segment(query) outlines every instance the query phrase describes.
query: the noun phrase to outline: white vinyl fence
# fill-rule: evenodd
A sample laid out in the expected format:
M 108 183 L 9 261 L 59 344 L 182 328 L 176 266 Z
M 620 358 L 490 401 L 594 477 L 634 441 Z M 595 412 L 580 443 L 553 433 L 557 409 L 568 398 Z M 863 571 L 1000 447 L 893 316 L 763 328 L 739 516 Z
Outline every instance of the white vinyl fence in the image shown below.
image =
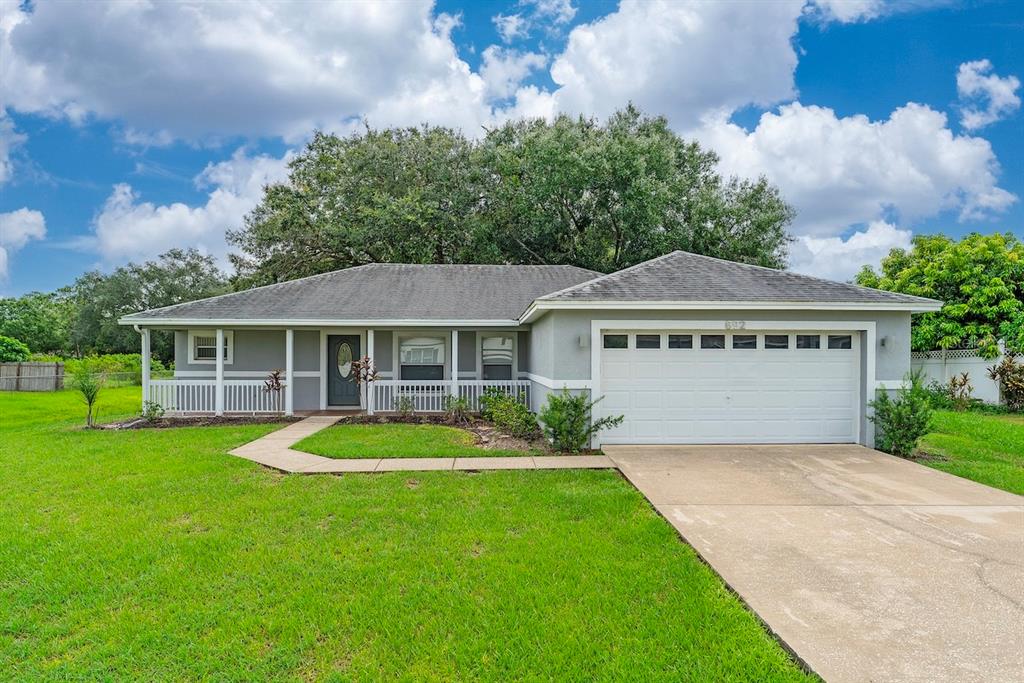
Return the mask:
M 171 414 L 214 413 L 216 409 L 216 381 L 212 379 L 169 379 L 165 380 L 151 380 L 149 386 L 149 396 L 145 399 L 160 405 L 166 411 Z M 224 412 L 229 413 L 254 414 L 261 413 L 280 413 L 284 411 L 283 395 L 284 391 L 267 391 L 263 380 L 224 380 Z
M 911 362 L 912 370 L 923 370 L 925 382 L 937 381 L 942 384 L 947 384 L 950 378 L 967 372 L 973 388 L 972 396 L 988 403 L 1000 403 L 1000 393 L 998 384 L 988 377 L 988 369 L 1001 361 L 1002 356 L 992 359 L 985 359 L 977 355 L 977 349 L 962 349 L 960 350 L 942 350 L 926 352 L 913 352 Z

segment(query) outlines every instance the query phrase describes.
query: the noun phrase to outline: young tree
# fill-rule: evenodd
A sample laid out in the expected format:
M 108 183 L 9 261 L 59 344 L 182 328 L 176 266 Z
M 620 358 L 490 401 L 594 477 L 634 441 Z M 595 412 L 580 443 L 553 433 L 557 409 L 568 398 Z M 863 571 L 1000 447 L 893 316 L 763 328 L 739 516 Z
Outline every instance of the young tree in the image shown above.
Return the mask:
M 94 416 L 95 406 L 106 378 L 88 362 L 81 362 L 72 375 L 72 386 L 80 395 L 87 408 L 87 416 L 86 425 L 91 428 L 94 424 Z
M 973 233 L 957 241 L 942 235 L 919 235 L 914 237 L 911 250 L 894 249 L 882 260 L 880 273 L 866 265 L 855 279 L 858 285 L 943 300 L 941 311 L 913 316 L 912 348 L 919 351 L 972 347 L 978 346 L 986 357 L 998 355 L 998 339 L 1003 338 L 1010 349 L 1024 351 L 1024 246 L 1012 233 L 984 235 Z

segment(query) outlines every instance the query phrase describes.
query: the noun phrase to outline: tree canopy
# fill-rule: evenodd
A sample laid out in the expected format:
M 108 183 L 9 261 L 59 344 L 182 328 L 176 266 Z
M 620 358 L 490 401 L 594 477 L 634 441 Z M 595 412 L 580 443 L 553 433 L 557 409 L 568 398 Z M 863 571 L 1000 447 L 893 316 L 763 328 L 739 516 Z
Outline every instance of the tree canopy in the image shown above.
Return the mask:
M 1001 337 L 1011 349 L 1024 352 L 1024 246 L 1012 233 L 984 235 L 973 233 L 957 241 L 943 235 L 919 235 L 914 237 L 911 250 L 894 249 L 882 260 L 880 273 L 866 265 L 856 277 L 857 284 L 885 290 L 938 299 L 945 302 L 941 311 L 916 315 L 912 331 L 912 346 L 915 351 L 977 347 L 988 357 L 998 354 L 998 342 Z
M 156 260 L 138 264 L 130 263 L 107 274 L 96 271 L 85 273 L 71 285 L 51 294 L 33 292 L 17 298 L 0 298 L 0 334 L 19 340 L 36 353 L 70 355 L 84 355 L 90 353 L 138 353 L 140 346 L 139 334 L 131 328 L 118 325 L 116 320 L 125 314 L 211 296 L 228 291 L 228 282 L 211 257 L 191 250 L 170 250 Z M 153 355 L 163 360 L 173 359 L 173 342 L 169 334 L 155 334 L 152 341 Z
M 217 267 L 214 258 L 192 249 L 187 250 L 173 249 L 163 254 L 156 260 L 139 264 L 133 263 L 118 268 L 108 275 L 95 271 L 84 274 L 73 285 L 76 312 L 71 329 L 71 343 L 83 352 L 126 353 L 138 352 L 140 344 L 138 333 L 130 327 L 118 325 L 117 320 L 124 315 L 147 309 L 161 307 L 208 297 L 228 291 L 227 279 Z M 173 341 L 169 335 L 154 335 L 152 342 L 154 355 L 165 360 L 173 359 Z
M 261 202 L 246 218 L 244 227 L 229 233 L 229 240 L 243 252 L 231 257 L 238 273 L 235 287 L 281 281 L 369 262 L 569 264 L 609 272 L 679 249 L 770 267 L 784 267 L 790 238 L 785 230 L 794 213 L 767 180 L 749 181 L 722 178 L 716 171 L 718 156 L 678 137 L 663 118 L 647 117 L 631 106 L 602 123 L 583 117 L 511 121 L 474 141 L 451 129 L 432 127 L 371 130 L 345 137 L 320 133 L 291 162 L 288 182 L 267 187 Z

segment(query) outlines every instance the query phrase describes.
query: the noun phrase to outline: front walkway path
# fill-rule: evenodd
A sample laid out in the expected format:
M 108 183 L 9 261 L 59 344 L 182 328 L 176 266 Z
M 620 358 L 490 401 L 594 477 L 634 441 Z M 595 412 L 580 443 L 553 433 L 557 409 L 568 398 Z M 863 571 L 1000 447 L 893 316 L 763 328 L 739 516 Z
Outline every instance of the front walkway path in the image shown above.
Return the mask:
M 325 457 L 292 449 L 293 445 L 312 434 L 336 423 L 342 416 L 312 416 L 232 450 L 230 454 L 282 471 L 292 473 L 356 473 L 398 471 L 463 470 L 536 469 L 610 469 L 616 467 L 607 456 L 532 456 L 503 457 L 339 459 Z

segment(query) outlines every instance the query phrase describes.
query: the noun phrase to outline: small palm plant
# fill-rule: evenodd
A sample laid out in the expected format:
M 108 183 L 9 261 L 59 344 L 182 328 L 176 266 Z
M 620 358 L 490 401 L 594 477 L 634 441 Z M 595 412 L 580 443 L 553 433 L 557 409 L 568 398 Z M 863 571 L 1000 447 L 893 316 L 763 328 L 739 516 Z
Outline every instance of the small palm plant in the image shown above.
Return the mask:
M 88 363 L 82 363 L 72 374 L 72 387 L 78 391 L 87 407 L 87 427 L 94 427 L 95 406 L 106 379 L 104 374 L 98 371 Z

